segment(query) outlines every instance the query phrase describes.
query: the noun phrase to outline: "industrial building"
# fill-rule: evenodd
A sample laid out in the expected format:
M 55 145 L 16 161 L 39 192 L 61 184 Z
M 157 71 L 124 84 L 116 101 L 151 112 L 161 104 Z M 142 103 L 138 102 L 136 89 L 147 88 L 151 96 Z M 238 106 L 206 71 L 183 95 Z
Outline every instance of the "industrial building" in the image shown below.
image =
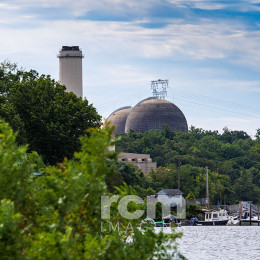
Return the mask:
M 157 166 L 157 164 L 156 162 L 152 162 L 152 159 L 151 159 L 149 154 L 145 154 L 127 153 L 119 153 L 118 158 L 119 161 L 125 162 L 129 162 L 134 164 L 138 166 L 139 170 L 140 168 L 144 174 L 148 174 L 151 170 L 151 169 L 156 170 Z
M 188 127 L 186 119 L 184 115 L 180 109 L 174 104 L 166 100 L 155 97 L 151 97 L 141 101 L 133 108 L 129 107 L 125 107 L 118 109 L 111 114 L 106 121 L 115 126 L 116 128 L 114 133 L 117 134 L 129 133 L 130 129 L 132 129 L 136 132 L 143 133 L 149 130 L 162 130 L 164 125 L 168 125 L 168 127 L 172 130 L 184 132 L 188 132 Z
M 116 126 L 116 129 L 114 130 L 114 134 L 120 134 L 125 133 L 125 129 L 126 121 L 130 112 L 131 112 L 132 108 L 131 106 L 125 106 L 127 107 L 123 107 L 116 110 L 112 113 L 110 115 L 107 121 L 109 121 L 111 125 Z
M 82 51 L 79 48 L 79 46 L 62 46 L 62 48 L 60 51 L 58 56 L 59 60 L 59 80 L 60 84 L 65 85 L 68 92 L 72 92 L 76 94 L 78 97 L 82 97 L 83 93 L 82 74 L 82 59 L 85 57 L 82 55 Z

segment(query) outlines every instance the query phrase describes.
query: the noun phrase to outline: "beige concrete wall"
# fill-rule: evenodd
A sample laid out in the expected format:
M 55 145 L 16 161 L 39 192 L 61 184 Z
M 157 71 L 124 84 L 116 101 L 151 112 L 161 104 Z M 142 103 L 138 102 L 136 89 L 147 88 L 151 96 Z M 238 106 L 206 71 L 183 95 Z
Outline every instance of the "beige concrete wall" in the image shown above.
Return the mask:
M 144 154 L 126 153 L 120 153 L 118 156 L 118 160 L 125 162 L 127 162 L 132 163 L 136 165 L 142 170 L 144 174 L 148 174 L 151 170 L 152 169 L 156 170 L 157 166 L 157 164 L 156 162 L 152 162 L 152 159 L 151 159 L 149 154 Z
M 74 50 L 67 50 L 65 51 L 60 51 L 59 54 L 59 80 L 61 84 L 66 86 L 68 92 L 74 92 L 77 96 L 81 96 L 81 98 L 83 94 L 82 79 L 82 51 Z

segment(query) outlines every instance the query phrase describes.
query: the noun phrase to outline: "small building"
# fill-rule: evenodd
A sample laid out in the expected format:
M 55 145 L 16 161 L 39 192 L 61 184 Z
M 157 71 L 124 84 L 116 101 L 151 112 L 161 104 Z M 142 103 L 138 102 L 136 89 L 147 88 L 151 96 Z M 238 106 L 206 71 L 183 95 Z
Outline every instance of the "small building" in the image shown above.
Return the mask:
M 120 153 L 118 156 L 118 160 L 124 162 L 128 162 L 132 163 L 136 165 L 141 169 L 144 174 L 148 174 L 151 170 L 151 169 L 156 170 L 157 168 L 157 164 L 156 162 L 152 162 L 152 159 L 151 159 L 149 154 L 145 154 L 127 153 Z
M 173 208 L 177 206 L 178 204 L 181 208 L 183 205 L 183 196 L 182 198 L 183 193 L 178 189 L 162 189 L 157 193 L 158 199 L 158 201 L 162 203 L 162 204 L 171 205 L 171 208 Z

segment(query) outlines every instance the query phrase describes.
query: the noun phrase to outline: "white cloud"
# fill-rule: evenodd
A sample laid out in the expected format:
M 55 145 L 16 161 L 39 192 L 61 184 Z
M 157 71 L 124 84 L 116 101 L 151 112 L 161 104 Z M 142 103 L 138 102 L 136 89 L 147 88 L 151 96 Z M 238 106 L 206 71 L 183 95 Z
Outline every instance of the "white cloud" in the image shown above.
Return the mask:
M 224 22 L 213 23 L 209 20 L 202 20 L 197 24 L 177 24 L 173 23 L 163 28 L 144 28 L 139 25 L 145 21 L 127 22 L 111 22 L 79 21 L 46 21 L 38 22 L 38 26 L 26 29 L 14 28 L 0 28 L 2 38 L 0 55 L 18 52 L 47 52 L 46 46 L 51 46 L 71 43 L 74 38 L 77 42 L 88 46 L 93 53 L 105 52 L 113 55 L 117 53 L 123 53 L 128 56 L 151 58 L 185 58 L 201 60 L 206 59 L 227 59 L 233 63 L 252 67 L 259 70 L 260 50 L 259 51 L 260 31 L 245 31 L 241 25 L 228 22 Z M 24 17 L 25 20 L 31 20 L 30 17 Z
M 4 3 L 0 3 L 0 9 L 1 11 L 5 11 L 10 10 L 8 11 L 12 10 L 16 10 L 20 9 L 19 6 L 18 6 L 14 4 Z
M 257 10 L 259 11 L 259 7 L 255 5 L 259 3 L 259 0 L 239 1 L 229 1 L 229 2 L 205 0 L 191 0 L 187 1 L 183 0 L 142 0 L 144 1 L 134 0 L 129 1 L 121 0 L 79 0 L 75 1 L 67 0 L 36 0 L 38 1 L 30 0 L 13 0 L 11 5 L 10 1 L 4 0 L 0 7 L 8 9 L 18 9 L 16 8 L 27 10 L 33 9 L 33 10 L 45 8 L 58 8 L 69 16 L 72 17 L 78 17 L 82 16 L 86 14 L 90 11 L 95 11 L 100 14 L 117 14 L 132 15 L 139 14 L 143 14 L 147 17 L 146 11 L 150 10 L 154 6 L 158 6 L 166 4 L 171 4 L 174 8 L 174 6 L 187 8 L 197 8 L 205 10 L 215 10 L 228 9 L 244 11 Z
M 170 3 L 175 4 L 179 6 L 185 7 L 189 6 L 189 7 L 201 9 L 208 10 L 214 10 L 223 9 L 227 7 L 229 5 L 222 3 L 218 3 L 217 1 L 201 0 L 191 0 L 187 1 L 179 0 L 169 0 Z
M 217 10 L 224 9 L 228 6 L 226 5 L 217 3 L 213 3 L 201 2 L 202 1 L 195 3 L 194 6 L 195 8 L 207 10 Z
M 249 0 L 250 3 L 255 4 L 260 4 L 260 0 Z
M 14 3 L 22 8 L 27 9 L 32 8 L 36 9 L 37 8 L 59 8 L 67 13 L 71 16 L 72 15 L 76 17 L 82 16 L 90 11 L 96 10 L 100 13 L 106 12 L 110 13 L 116 11 L 125 13 L 129 9 L 133 10 L 136 12 L 141 12 L 145 7 L 149 7 L 153 2 L 159 2 L 156 0 L 145 1 L 141 2 L 137 0 L 126 1 L 122 0 L 79 0 L 75 1 L 67 0 L 36 0 L 38 1 L 30 0 L 14 0 Z

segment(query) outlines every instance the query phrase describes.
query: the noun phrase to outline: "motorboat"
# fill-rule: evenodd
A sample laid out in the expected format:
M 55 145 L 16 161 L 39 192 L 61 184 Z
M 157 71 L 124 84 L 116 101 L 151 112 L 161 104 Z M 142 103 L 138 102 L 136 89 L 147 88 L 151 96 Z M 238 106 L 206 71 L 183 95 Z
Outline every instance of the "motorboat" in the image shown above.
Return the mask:
M 163 217 L 163 225 L 166 226 L 181 226 L 181 219 L 178 217 L 174 215 L 170 214 L 170 215 Z
M 153 219 L 149 218 L 144 219 L 141 223 L 141 225 L 146 224 L 150 224 L 155 227 L 166 227 L 177 226 L 181 226 L 181 219 L 173 215 L 169 215 L 165 217 L 160 221 L 154 221 Z
M 250 220 L 250 214 L 249 212 L 245 212 L 241 219 L 241 224 L 244 225 L 250 225 L 250 224 L 255 226 L 255 225 L 259 226 L 260 224 L 260 220 L 258 215 L 252 215 Z
M 204 211 L 205 217 L 206 218 L 202 221 L 198 220 L 195 224 L 196 225 L 205 225 L 209 226 L 220 225 L 227 225 L 228 221 L 229 221 L 229 217 L 227 211 L 223 209 L 218 209 L 220 210 L 206 210 Z
M 240 220 L 239 215 L 232 215 L 234 216 L 229 216 L 229 219 L 227 225 L 239 225 L 240 224 Z

